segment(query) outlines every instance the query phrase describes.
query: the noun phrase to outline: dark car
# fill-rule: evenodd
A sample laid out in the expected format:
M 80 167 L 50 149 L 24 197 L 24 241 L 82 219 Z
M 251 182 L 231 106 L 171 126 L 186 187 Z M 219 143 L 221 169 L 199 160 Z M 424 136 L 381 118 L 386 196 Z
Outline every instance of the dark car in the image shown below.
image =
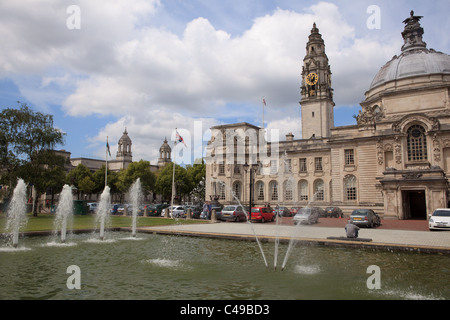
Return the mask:
M 212 206 L 211 211 L 211 213 L 214 209 L 216 213 L 216 220 L 221 220 L 221 216 L 222 208 L 221 206 Z M 204 210 L 203 210 L 200 215 L 200 219 L 203 219 L 210 220 L 211 218 L 212 217 L 208 217 L 207 212 Z
M 201 214 L 202 210 L 201 207 L 197 206 L 186 206 L 186 211 L 188 211 L 188 209 L 191 209 L 191 218 L 196 219 L 200 219 Z
M 284 217 L 288 217 L 292 216 L 291 211 L 286 207 L 279 207 L 274 209 L 274 213 L 278 216 Z
M 325 217 L 330 217 L 341 218 L 343 217 L 343 213 L 341 209 L 338 207 L 327 207 L 325 210 Z
M 164 209 L 169 207 L 169 204 L 153 204 L 147 206 L 147 214 L 150 216 L 159 216 L 163 215 L 163 211 Z
M 381 225 L 381 220 L 380 218 L 373 210 L 369 209 L 357 209 L 352 211 L 352 213 L 349 219 L 353 224 L 360 226 L 370 227 L 370 228 Z

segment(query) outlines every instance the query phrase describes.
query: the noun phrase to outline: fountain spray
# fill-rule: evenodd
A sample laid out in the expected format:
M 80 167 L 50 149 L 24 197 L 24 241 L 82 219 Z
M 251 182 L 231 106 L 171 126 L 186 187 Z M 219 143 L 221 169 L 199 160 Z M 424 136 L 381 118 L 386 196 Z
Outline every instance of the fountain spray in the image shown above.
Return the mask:
M 249 220 L 249 215 L 251 215 L 251 209 L 250 207 L 250 212 L 246 212 L 245 208 L 244 207 L 241 203 L 237 196 L 236 196 L 234 191 L 230 188 L 232 196 L 239 204 L 243 208 L 246 218 L 246 222 L 250 227 L 254 235 L 259 248 L 263 258 L 266 268 L 268 268 L 268 263 L 263 249 L 259 240 L 258 236 L 257 236 L 252 223 Z M 226 187 L 226 185 L 224 181 L 219 180 L 218 182 L 223 186 L 221 187 Z
M 26 189 L 27 187 L 25 183 L 22 179 L 18 179 L 18 183 L 14 190 L 13 196 L 7 212 L 8 220 L 7 218 L 6 230 L 12 240 L 12 244 L 15 249 L 18 245 L 18 241 L 20 228 L 27 224 L 26 207 Z
M 56 215 L 54 224 L 55 226 L 55 232 L 60 229 L 61 237 L 61 243 L 65 243 L 66 239 L 67 229 L 68 225 L 71 223 L 73 215 L 73 204 L 72 187 L 68 185 L 64 185 L 63 189 L 60 195 L 58 206 L 56 210 Z
M 129 192 L 130 200 L 131 198 L 132 210 L 132 237 L 136 237 L 137 216 L 142 197 L 142 189 L 140 179 L 139 177 L 132 186 Z
M 109 215 L 111 204 L 110 188 L 109 186 L 105 186 L 104 190 L 100 198 L 99 207 L 98 206 L 96 221 L 100 223 L 100 240 L 104 240 L 105 229 L 105 225 L 109 222 L 109 219 L 110 215 Z

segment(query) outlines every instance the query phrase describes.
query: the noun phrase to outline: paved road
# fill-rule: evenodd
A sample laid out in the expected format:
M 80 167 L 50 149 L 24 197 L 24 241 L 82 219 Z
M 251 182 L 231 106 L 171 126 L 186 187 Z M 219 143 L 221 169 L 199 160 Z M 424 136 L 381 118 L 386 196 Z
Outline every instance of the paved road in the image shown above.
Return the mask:
M 374 228 L 361 228 L 358 238 L 364 238 L 371 239 L 371 242 L 361 242 L 349 241 L 345 239 L 340 240 L 328 239 L 330 237 L 343 237 L 346 235 L 342 226 L 338 227 L 322 226 L 317 225 L 313 226 L 309 226 L 301 225 L 297 226 L 289 225 L 287 222 L 282 224 L 270 223 L 247 223 L 223 222 L 219 223 L 195 224 L 186 225 L 182 224 L 178 225 L 140 228 L 140 232 L 148 232 L 164 234 L 173 234 L 206 237 L 240 239 L 255 239 L 255 235 L 262 241 L 274 241 L 277 237 L 283 241 L 289 241 L 293 237 L 298 241 L 331 245 L 355 246 L 379 248 L 386 248 L 390 250 L 402 250 L 428 252 L 435 252 L 450 253 L 450 231 L 438 231 L 434 232 L 426 231 L 406 230 Z M 344 226 L 346 222 L 341 221 Z

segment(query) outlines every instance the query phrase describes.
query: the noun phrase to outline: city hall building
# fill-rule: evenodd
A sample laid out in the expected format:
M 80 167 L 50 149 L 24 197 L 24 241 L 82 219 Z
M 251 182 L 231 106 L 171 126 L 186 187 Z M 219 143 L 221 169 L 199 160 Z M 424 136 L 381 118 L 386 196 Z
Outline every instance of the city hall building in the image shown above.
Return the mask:
M 246 123 L 240 123 L 211 127 L 212 135 L 207 148 L 206 189 L 206 200 L 217 201 L 224 205 L 239 202 L 244 204 L 263 205 L 294 207 L 313 206 L 340 206 L 347 215 L 355 208 L 369 208 L 386 217 L 402 219 L 427 219 L 427 215 L 437 208 L 447 207 L 449 198 L 449 185 L 447 176 L 450 172 L 450 56 L 427 47 L 422 38 L 424 31 L 420 24 L 421 17 L 412 14 L 404 21 L 405 27 L 401 34 L 404 40 L 400 54 L 396 55 L 379 70 L 367 91 L 354 125 L 334 127 L 334 106 L 331 82 L 331 70 L 325 50 L 325 42 L 314 23 L 306 48 L 306 55 L 303 60 L 301 94 L 302 138 L 296 140 L 291 133 L 277 143 L 266 141 L 262 128 Z

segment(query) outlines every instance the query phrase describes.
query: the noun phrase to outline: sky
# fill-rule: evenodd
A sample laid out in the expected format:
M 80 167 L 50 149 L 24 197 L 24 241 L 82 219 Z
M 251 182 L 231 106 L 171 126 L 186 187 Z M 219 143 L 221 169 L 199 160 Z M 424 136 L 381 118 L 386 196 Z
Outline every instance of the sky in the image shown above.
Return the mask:
M 144 159 L 156 165 L 162 141 L 175 139 L 175 127 L 184 138 L 192 156 L 204 152 L 200 144 L 194 152 L 195 138 L 207 141 L 209 128 L 216 125 L 245 122 L 260 126 L 263 118 L 262 98 L 265 97 L 264 119 L 266 129 L 278 129 L 281 137 L 292 131 L 296 139 L 301 139 L 300 97 L 301 71 L 308 36 L 315 21 L 324 40 L 331 68 L 334 93 L 335 126 L 356 124 L 353 115 L 358 113 L 365 94 L 378 70 L 395 55 L 401 54 L 403 22 L 413 9 L 416 15 L 424 16 L 421 22 L 427 47 L 450 54 L 449 20 L 450 2 L 446 0 L 419 1 L 415 0 L 337 0 L 333 1 L 285 0 L 56 0 L 0 0 L 0 108 L 17 108 L 19 100 L 38 111 L 53 115 L 55 126 L 66 134 L 65 144 L 57 147 L 71 152 L 72 157 L 105 158 L 105 146 L 108 139 L 114 159 L 117 149 L 117 142 L 126 128 L 132 141 L 133 161 Z

